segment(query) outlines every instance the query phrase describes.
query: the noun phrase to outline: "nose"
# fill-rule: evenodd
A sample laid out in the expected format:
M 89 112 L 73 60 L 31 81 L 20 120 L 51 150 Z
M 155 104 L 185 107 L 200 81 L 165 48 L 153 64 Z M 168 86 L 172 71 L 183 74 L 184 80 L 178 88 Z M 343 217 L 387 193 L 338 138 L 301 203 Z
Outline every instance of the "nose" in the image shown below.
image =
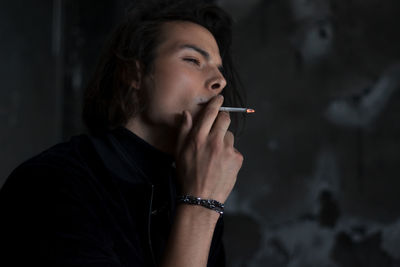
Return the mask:
M 225 78 L 222 74 L 220 70 L 217 68 L 216 70 L 212 72 L 212 76 L 207 82 L 207 83 L 206 87 L 210 90 L 215 91 L 213 90 L 218 90 L 217 94 L 221 92 L 225 86 L 226 86 L 227 82 Z

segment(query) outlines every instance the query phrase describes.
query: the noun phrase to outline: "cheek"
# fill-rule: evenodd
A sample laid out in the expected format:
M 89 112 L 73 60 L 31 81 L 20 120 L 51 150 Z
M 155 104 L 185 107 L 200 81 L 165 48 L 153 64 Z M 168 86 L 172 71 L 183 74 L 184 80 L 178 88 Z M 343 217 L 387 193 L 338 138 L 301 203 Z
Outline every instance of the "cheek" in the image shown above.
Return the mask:
M 176 69 L 175 71 L 166 71 L 160 78 L 157 82 L 157 86 L 159 95 L 158 99 L 160 105 L 163 104 L 167 105 L 170 110 L 174 108 L 180 109 L 180 113 L 184 109 L 192 109 L 192 102 L 196 95 L 196 81 L 193 75 L 183 70 Z
M 149 97 L 149 103 L 147 115 L 148 115 L 150 120 L 160 123 L 174 124 L 177 118 L 181 116 L 183 110 L 188 110 L 193 115 L 197 113 L 198 106 L 195 103 L 198 87 L 193 77 L 183 71 L 168 71 L 170 72 L 158 73 L 157 79 L 154 79 L 152 86 L 148 87 Z

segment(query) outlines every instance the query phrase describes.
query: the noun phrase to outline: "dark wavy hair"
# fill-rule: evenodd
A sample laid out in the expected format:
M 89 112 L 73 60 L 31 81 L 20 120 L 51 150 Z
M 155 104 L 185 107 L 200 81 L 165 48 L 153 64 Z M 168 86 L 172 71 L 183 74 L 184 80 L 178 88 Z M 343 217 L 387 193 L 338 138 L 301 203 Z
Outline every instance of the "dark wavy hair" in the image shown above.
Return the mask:
M 157 47 L 162 41 L 162 24 L 169 21 L 188 21 L 201 25 L 210 31 L 216 40 L 220 51 L 223 67 L 222 73 L 227 81 L 227 85 L 223 91 L 225 99 L 225 105 L 244 106 L 245 96 L 237 73 L 233 65 L 231 49 L 232 37 L 232 20 L 228 14 L 216 5 L 197 0 L 183 0 L 176 1 L 165 0 L 163 1 L 145 1 L 141 4 L 133 6 L 127 13 L 126 17 L 113 33 L 101 57 L 94 74 L 84 93 L 83 120 L 91 134 L 97 134 L 126 124 L 131 117 L 142 111 L 143 107 L 138 106 L 139 101 L 131 82 L 137 73 L 135 62 L 139 61 L 144 75 L 151 73 Z M 242 117 L 233 117 L 231 129 L 236 133 Z

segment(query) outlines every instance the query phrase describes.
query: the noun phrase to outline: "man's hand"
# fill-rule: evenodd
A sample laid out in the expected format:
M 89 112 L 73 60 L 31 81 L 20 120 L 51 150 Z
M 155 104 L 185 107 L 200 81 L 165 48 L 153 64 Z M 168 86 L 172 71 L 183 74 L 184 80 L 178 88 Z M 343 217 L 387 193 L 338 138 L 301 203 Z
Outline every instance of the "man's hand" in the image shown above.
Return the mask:
M 184 110 L 182 124 L 178 135 L 176 155 L 176 162 L 178 178 L 181 185 L 182 193 L 208 199 L 214 199 L 222 203 L 226 201 L 236 181 L 237 175 L 242 165 L 243 157 L 234 147 L 234 135 L 228 130 L 231 120 L 228 112 L 218 112 L 223 102 L 223 96 L 216 96 L 203 108 L 195 124 L 189 112 Z

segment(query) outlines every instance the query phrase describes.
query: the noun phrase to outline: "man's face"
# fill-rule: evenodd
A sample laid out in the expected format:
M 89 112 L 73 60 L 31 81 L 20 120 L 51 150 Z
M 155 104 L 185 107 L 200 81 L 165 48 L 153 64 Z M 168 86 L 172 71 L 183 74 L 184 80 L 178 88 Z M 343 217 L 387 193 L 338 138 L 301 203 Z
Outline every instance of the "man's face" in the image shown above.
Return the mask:
M 182 115 L 182 110 L 187 110 L 191 113 L 195 120 L 204 103 L 208 102 L 211 98 L 221 93 L 226 84 L 226 82 L 220 70 L 222 64 L 218 46 L 212 34 L 205 28 L 197 24 L 189 22 L 168 22 L 163 25 L 162 32 L 162 41 L 156 51 L 153 72 L 143 78 L 141 89 L 144 90 L 147 100 L 147 108 L 143 114 L 139 115 L 141 122 L 148 126 L 160 129 L 165 127 L 170 128 L 176 128 L 178 122 Z

